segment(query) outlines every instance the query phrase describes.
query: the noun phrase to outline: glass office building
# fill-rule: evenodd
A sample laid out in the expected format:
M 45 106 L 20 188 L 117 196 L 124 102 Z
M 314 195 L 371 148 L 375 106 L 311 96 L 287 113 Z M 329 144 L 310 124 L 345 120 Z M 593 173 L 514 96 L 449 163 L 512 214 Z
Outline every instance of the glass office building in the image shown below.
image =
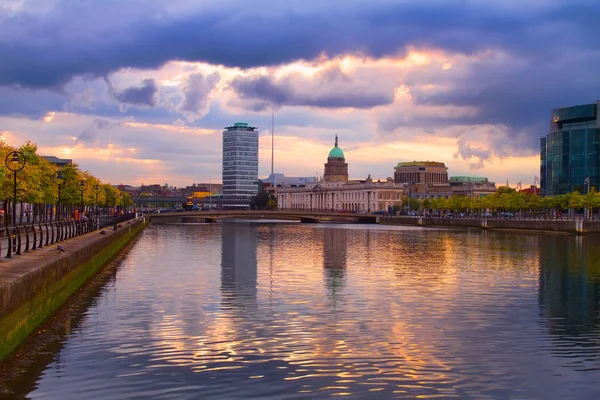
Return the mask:
M 226 127 L 223 133 L 222 179 L 223 183 L 222 190 L 223 197 L 228 197 L 247 198 L 248 200 L 258 192 L 258 149 L 259 133 L 256 127 L 251 127 L 246 123 L 236 123 L 232 126 Z
M 541 138 L 541 148 L 540 157 L 541 161 L 540 180 L 542 195 L 559 195 L 577 190 L 581 193 L 585 193 L 593 187 L 597 189 L 600 184 L 600 121 L 598 117 L 598 110 L 600 101 L 595 103 L 563 108 L 553 109 L 549 133 Z

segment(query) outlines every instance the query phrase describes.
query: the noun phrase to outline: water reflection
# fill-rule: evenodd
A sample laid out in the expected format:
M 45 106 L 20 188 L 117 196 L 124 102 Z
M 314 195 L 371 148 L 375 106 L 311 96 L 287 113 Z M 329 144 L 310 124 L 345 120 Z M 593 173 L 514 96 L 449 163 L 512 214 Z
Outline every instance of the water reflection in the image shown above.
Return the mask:
M 335 395 L 362 398 L 595 398 L 600 372 L 594 369 L 598 338 L 598 300 L 597 245 L 570 237 L 470 231 L 427 230 L 368 226 L 224 223 L 211 225 L 150 227 L 129 254 L 114 284 L 99 301 L 91 305 L 77 332 L 68 338 L 52 364 L 43 367 L 32 397 L 62 398 L 126 398 L 131 397 L 232 399 L 251 396 L 259 398 L 323 398 Z
M 323 266 L 325 274 L 325 284 L 330 298 L 335 304 L 339 297 L 338 292 L 342 290 L 345 285 L 347 261 L 347 230 L 343 229 L 333 229 L 329 228 L 323 230 Z
M 540 241 L 539 303 L 542 317 L 548 332 L 558 345 L 552 347 L 553 354 L 566 358 L 569 364 L 582 369 L 600 369 L 600 239 L 595 237 L 557 237 L 549 236 Z
M 257 289 L 257 235 L 256 228 L 249 224 L 245 224 L 232 222 L 224 222 L 221 228 L 221 288 L 224 304 L 239 307 L 247 307 L 253 305 L 255 308 Z

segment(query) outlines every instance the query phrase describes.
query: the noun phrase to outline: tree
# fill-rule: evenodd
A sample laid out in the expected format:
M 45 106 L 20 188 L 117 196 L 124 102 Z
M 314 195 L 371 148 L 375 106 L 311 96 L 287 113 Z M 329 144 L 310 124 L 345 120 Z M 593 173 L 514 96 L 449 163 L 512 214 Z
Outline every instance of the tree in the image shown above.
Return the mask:
M 277 201 L 271 198 L 271 199 L 268 200 L 266 204 L 266 209 L 271 210 L 276 210 L 277 208 Z
M 594 208 L 596 208 L 600 207 L 600 194 L 597 192 L 595 187 L 592 187 L 588 193 L 583 196 L 583 206 L 589 209 L 589 213 L 593 216 L 593 212 Z
M 413 210 L 419 210 L 421 207 L 421 203 L 419 199 L 411 197 L 409 200 L 408 204 L 410 205 L 410 209 Z
M 266 192 L 262 191 L 263 192 L 260 192 L 251 199 L 251 203 L 250 205 L 252 209 L 265 209 L 269 200 L 269 196 Z
M 38 215 L 47 217 L 46 206 L 56 204 L 58 197 L 58 187 L 53 179 L 53 174 L 60 169 L 37 154 L 37 145 L 29 141 L 16 149 L 8 145 L 0 139 L 0 157 L 6 158 L 9 153 L 16 150 L 23 154 L 26 163 L 23 169 L 17 173 L 17 202 L 27 203 L 32 216 Z M 89 183 L 84 193 L 84 204 L 96 204 L 96 196 L 92 189 L 97 184 L 105 188 L 99 195 L 99 201 L 106 201 L 106 193 L 111 193 L 115 199 L 119 191 L 108 184 L 102 184 L 99 179 L 86 171 L 81 171 L 76 163 L 61 168 L 63 175 L 66 179 L 61 188 L 61 197 L 60 201 L 63 208 L 70 206 L 78 206 L 81 201 L 81 193 L 77 184 L 82 179 Z M 13 175 L 6 167 L 3 161 L 0 170 L 0 198 L 7 199 L 4 203 L 5 210 L 9 210 L 9 203 L 12 202 L 14 186 Z M 6 224 L 11 220 L 6 217 Z M 129 198 L 125 197 L 126 204 Z
M 422 203 L 423 208 L 427 210 L 429 210 L 432 206 L 432 201 L 430 199 L 426 198 L 425 198 Z
M 566 204 L 568 208 L 577 209 L 583 208 L 584 204 L 584 197 L 577 191 L 574 192 L 569 194 L 571 196 L 565 197 L 568 198 L 568 203 L 564 203 Z M 565 202 L 567 201 L 566 199 Z

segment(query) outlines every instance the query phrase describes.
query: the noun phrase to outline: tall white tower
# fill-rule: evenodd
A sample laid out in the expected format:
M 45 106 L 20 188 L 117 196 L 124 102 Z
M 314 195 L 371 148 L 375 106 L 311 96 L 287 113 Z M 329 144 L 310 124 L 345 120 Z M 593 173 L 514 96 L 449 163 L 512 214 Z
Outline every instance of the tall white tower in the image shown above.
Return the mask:
M 236 123 L 232 126 L 226 127 L 223 133 L 222 179 L 223 183 L 222 191 L 223 197 L 234 198 L 247 198 L 248 200 L 258 192 L 258 148 L 259 132 L 256 127 L 251 127 L 246 123 Z

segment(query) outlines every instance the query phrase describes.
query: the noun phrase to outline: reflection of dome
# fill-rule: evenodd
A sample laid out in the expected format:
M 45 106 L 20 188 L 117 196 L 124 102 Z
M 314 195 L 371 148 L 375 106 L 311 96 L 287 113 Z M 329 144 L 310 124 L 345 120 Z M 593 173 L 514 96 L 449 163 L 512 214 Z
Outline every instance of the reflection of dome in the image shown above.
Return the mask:
M 339 158 L 344 159 L 344 154 L 342 150 L 338 147 L 337 146 L 335 147 L 330 150 L 328 158 Z
M 331 150 L 329 153 L 328 158 L 334 158 L 343 159 L 345 158 L 344 155 L 343 151 L 338 147 L 338 141 L 337 134 L 335 140 L 335 145 Z

